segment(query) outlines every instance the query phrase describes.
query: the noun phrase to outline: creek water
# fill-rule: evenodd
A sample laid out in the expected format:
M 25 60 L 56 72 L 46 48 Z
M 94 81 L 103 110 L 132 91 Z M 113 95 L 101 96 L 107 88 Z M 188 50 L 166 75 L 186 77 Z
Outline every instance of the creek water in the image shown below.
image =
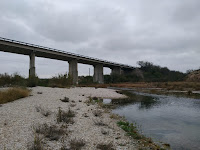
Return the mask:
M 155 141 L 159 141 L 165 143 L 169 143 L 172 149 L 179 150 L 200 150 L 200 99 L 194 99 L 181 97 L 149 94 L 141 93 L 132 91 L 130 92 L 138 96 L 139 96 L 139 101 L 120 106 L 113 110 L 113 113 L 115 113 L 125 117 L 128 121 L 134 123 L 136 122 L 140 127 L 144 135 L 151 138 Z M 108 102 L 108 100 L 105 101 Z

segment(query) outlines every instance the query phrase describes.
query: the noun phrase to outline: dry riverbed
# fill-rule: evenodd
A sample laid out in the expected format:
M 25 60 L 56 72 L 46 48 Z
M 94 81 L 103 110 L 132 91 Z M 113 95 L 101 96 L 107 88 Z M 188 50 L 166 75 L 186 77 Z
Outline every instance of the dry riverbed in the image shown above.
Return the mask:
M 96 104 L 89 104 L 85 103 L 90 99 L 87 97 L 116 98 L 124 98 L 124 96 L 111 89 L 95 88 L 74 88 L 66 89 L 41 87 L 32 88 L 31 96 L 4 104 L 0 108 L 0 149 L 11 150 L 24 150 L 33 147 L 33 141 L 39 139 L 40 144 L 42 145 L 44 149 L 54 150 L 67 149 L 73 149 L 74 145 L 80 145 L 81 148 L 85 150 L 95 150 L 97 147 L 102 148 L 104 145 L 109 144 L 115 149 L 123 149 L 132 150 L 136 149 L 137 142 L 131 138 L 127 136 L 125 132 L 120 128 L 116 124 L 118 120 L 112 118 L 110 112 L 101 108 Z M 59 113 L 68 112 L 70 111 L 73 114 L 70 121 L 65 119 L 59 118 Z M 52 131 L 50 135 L 41 131 L 44 126 L 46 131 L 50 129 Z M 53 129 L 58 129 L 57 131 L 58 135 L 54 136 Z M 70 98 L 65 100 L 64 97 Z M 65 102 L 61 101 L 62 98 Z

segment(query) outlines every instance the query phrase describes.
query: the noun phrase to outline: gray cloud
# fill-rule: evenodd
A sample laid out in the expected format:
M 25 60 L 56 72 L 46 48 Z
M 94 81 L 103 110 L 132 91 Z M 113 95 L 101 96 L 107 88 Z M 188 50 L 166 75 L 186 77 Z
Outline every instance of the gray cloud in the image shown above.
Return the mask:
M 19 1 L 4 0 L 0 2 L 0 36 L 23 41 L 64 50 L 85 55 L 131 65 L 136 65 L 136 61 L 143 60 L 150 61 L 156 64 L 169 67 L 170 69 L 184 71 L 188 69 L 194 69 L 199 68 L 200 46 L 200 33 L 199 29 L 200 23 L 199 8 L 200 4 L 199 0 L 185 0 L 169 1 L 151 0 L 147 1 L 143 0 L 131 0 L 123 1 L 119 0 L 101 1 L 86 0 L 68 1 L 63 0 L 55 1 L 45 0 Z M 28 63 L 28 57 L 10 54 L 0 52 L 1 73 L 6 72 L 12 73 L 20 64 L 22 68 L 18 69 L 21 74 L 28 75 L 27 68 L 28 64 L 21 65 L 23 62 Z M 67 71 L 68 67 L 67 63 L 58 61 L 38 58 L 36 62 L 38 75 L 43 77 L 50 76 Z M 88 74 L 88 68 L 93 66 L 79 65 L 79 74 Z M 106 74 L 110 72 L 110 69 L 105 69 Z M 11 59 L 12 61 L 7 60 Z

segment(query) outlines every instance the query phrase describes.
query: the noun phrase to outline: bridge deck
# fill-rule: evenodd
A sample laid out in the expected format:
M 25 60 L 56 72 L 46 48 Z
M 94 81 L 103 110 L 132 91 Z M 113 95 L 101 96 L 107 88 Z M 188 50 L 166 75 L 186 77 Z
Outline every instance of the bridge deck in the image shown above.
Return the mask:
M 101 64 L 105 67 L 113 68 L 114 67 L 120 67 L 124 69 L 134 69 L 134 67 L 128 65 L 112 62 L 95 58 L 84 56 L 68 52 L 55 49 L 41 46 L 27 43 L 3 38 L 0 37 L 0 51 L 25 55 L 30 55 L 33 51 L 35 52 L 35 56 L 40 57 L 54 59 L 65 61 L 69 61 L 73 59 L 76 59 L 78 62 L 79 63 L 92 65 Z

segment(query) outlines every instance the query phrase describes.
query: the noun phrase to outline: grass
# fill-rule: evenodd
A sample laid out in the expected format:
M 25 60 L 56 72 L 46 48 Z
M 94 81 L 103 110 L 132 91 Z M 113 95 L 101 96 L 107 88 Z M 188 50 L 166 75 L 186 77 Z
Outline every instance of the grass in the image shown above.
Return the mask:
M 67 112 L 66 112 L 62 110 L 61 110 L 60 106 L 58 109 L 57 118 L 57 123 L 61 123 L 62 122 L 69 124 L 73 124 L 74 122 L 73 117 L 75 117 L 75 112 L 73 111 L 69 108 Z
M 28 150 L 44 150 L 42 142 L 42 138 L 37 134 L 35 134 L 34 139 L 33 141 L 28 144 Z
M 18 99 L 28 97 L 30 93 L 30 90 L 29 90 L 25 88 L 11 88 L 9 89 L 4 91 L 0 91 L 0 104 L 2 104 L 14 101 Z
M 117 125 L 122 128 L 126 133 L 127 131 L 127 134 L 135 139 L 141 139 L 142 137 L 142 135 L 140 135 L 136 126 L 135 126 L 131 123 L 130 125 L 129 122 L 119 121 L 118 123 L 117 121 Z
M 58 126 L 53 125 L 49 126 L 51 125 L 47 125 L 46 123 L 42 125 L 40 125 L 34 128 L 36 133 L 39 134 L 43 134 L 45 138 L 47 138 L 52 141 L 54 140 L 56 141 L 60 139 L 66 132 L 64 129 L 60 128 L 56 127 Z
M 130 136 L 135 139 L 139 141 L 139 149 L 142 149 L 146 147 L 149 147 L 149 149 L 156 150 L 162 150 L 160 149 L 164 150 L 163 146 L 162 148 L 158 145 L 153 142 L 151 138 L 146 137 L 140 133 L 136 125 L 133 125 L 133 123 L 131 123 L 124 121 L 119 121 L 118 120 L 117 125 L 120 127 L 126 132 L 128 136 Z

